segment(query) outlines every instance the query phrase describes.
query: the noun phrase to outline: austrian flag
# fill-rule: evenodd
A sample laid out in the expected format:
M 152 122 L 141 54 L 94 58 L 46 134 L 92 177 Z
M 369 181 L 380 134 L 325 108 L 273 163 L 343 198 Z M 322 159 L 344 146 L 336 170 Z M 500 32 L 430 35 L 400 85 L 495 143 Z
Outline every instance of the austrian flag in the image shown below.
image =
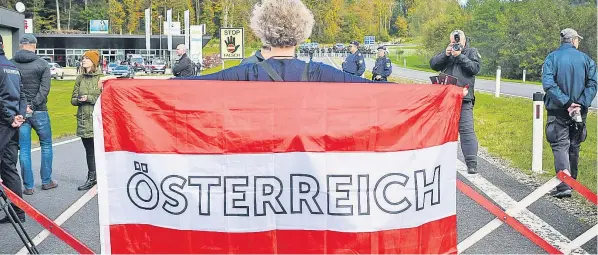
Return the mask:
M 454 86 L 425 85 L 320 83 L 133 80 L 124 81 L 110 80 L 105 84 L 104 91 L 94 113 L 94 118 L 102 248 L 102 254 L 158 253 L 197 254 L 321 254 L 456 253 L 456 172 L 458 125 L 463 90 Z

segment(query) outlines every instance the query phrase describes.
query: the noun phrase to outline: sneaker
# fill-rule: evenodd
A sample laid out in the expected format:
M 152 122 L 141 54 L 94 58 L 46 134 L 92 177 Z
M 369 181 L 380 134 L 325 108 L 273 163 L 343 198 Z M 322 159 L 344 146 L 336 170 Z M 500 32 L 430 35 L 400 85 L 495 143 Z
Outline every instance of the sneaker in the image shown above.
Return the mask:
M 561 198 L 570 197 L 572 196 L 572 191 L 570 189 L 566 189 L 568 190 L 560 191 L 556 190 L 551 192 L 550 195 L 556 198 L 563 199 Z
M 477 169 L 475 168 L 468 168 L 467 172 L 469 173 L 467 174 L 477 174 Z
M 33 195 L 34 191 L 34 189 L 29 189 L 25 188 L 23 192 L 23 194 L 28 195 Z
M 57 187 L 59 185 L 55 182 L 57 181 L 52 180 L 51 183 L 45 184 L 42 185 L 42 190 L 47 190 L 52 189 Z

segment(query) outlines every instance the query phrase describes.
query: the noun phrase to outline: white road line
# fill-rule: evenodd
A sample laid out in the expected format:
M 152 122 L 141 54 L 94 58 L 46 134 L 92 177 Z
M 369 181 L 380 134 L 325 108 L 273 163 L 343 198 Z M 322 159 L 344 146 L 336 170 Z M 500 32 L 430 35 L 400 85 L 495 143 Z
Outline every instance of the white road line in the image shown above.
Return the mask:
M 340 69 L 328 55 L 327 58 L 334 68 L 339 69 L 340 71 Z
M 77 212 L 94 197 L 97 195 L 97 185 L 88 191 L 59 216 L 53 221 L 59 226 L 60 226 L 70 218 Z M 32 240 L 36 246 L 46 239 L 51 233 L 46 229 L 45 229 L 32 239 Z M 16 254 L 28 254 L 26 247 L 24 247 Z
M 523 209 L 518 213 L 516 213 L 512 216 L 515 218 L 543 239 L 560 250 L 565 250 L 569 243 L 571 241 L 536 215 L 531 212 L 527 209 Z M 508 210 L 512 208 L 517 208 L 518 201 L 516 201 L 503 191 L 491 183 L 479 174 L 472 175 L 467 173 L 467 168 L 465 164 L 459 160 L 457 162 L 457 171 L 466 179 L 477 187 L 493 201 L 500 206 Z M 583 249 L 579 248 L 574 250 L 573 254 L 587 254 Z M 464 252 L 460 250 L 459 252 Z

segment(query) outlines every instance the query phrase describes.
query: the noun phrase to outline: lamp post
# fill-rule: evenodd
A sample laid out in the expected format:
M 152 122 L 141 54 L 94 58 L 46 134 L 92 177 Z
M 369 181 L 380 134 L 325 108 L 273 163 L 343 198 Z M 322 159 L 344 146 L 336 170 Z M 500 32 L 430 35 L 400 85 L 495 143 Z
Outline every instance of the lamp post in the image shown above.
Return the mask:
M 163 26 L 162 21 L 162 15 L 159 15 L 160 23 L 159 23 L 160 39 L 160 58 L 162 58 L 162 24 Z

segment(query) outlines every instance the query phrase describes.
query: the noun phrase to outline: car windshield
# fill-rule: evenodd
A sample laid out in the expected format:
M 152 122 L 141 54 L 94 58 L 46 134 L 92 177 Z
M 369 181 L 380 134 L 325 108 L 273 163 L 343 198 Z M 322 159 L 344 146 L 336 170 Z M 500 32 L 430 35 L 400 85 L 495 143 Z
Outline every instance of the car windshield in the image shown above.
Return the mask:
M 133 58 L 132 60 L 133 62 L 142 63 L 143 61 L 143 59 L 141 58 Z
M 165 61 L 161 60 L 154 60 L 153 64 L 157 65 L 161 65 L 165 64 Z
M 112 63 L 107 66 L 112 67 L 118 66 L 116 63 Z
M 115 70 L 128 70 L 128 66 L 121 66 L 123 65 L 116 67 Z

